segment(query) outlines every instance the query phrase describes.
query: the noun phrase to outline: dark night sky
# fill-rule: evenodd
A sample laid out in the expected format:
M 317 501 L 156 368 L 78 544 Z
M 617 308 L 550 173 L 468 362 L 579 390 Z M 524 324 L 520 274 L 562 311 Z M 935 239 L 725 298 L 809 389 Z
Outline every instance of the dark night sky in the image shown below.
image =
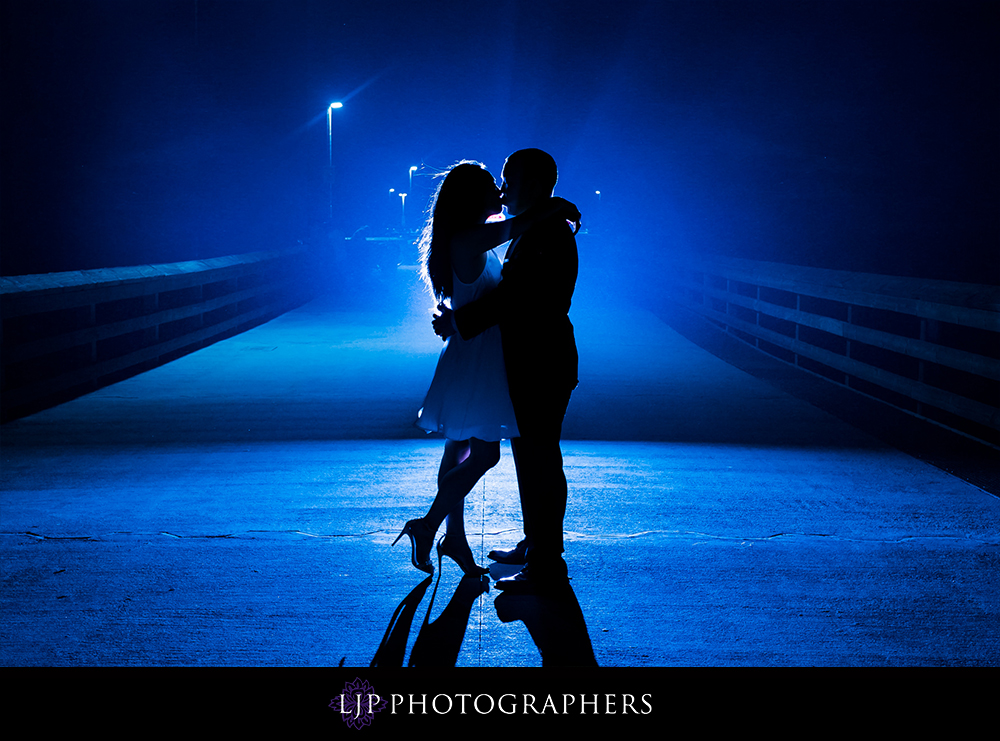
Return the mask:
M 844 0 L 690 2 L 501 0 L 495 3 L 362 1 L 6 0 L 2 12 L 2 273 L 8 274 L 180 260 L 288 246 L 329 233 L 382 232 L 400 221 L 400 202 L 388 189 L 408 189 L 407 168 L 420 165 L 407 205 L 408 223 L 416 224 L 432 187 L 430 175 L 463 158 L 481 159 L 497 176 L 508 152 L 530 145 L 550 150 L 561 167 L 558 193 L 578 202 L 592 228 L 590 239 L 625 270 L 647 271 L 660 255 L 689 249 L 828 267 L 999 283 L 998 66 L 995 2 L 855 2 Z M 333 225 L 321 226 L 329 205 L 323 179 L 328 154 L 325 108 L 334 99 L 346 100 L 334 119 L 335 201 Z

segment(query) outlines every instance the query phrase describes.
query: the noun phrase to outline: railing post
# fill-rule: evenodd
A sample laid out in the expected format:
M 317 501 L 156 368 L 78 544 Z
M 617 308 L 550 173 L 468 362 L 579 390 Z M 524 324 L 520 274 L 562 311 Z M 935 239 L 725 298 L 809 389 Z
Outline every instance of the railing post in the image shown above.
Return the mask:
M 926 341 L 927 337 L 927 320 L 921 317 L 919 325 L 919 339 L 922 341 Z M 925 383 L 925 362 L 921 357 L 918 361 L 918 381 L 921 383 Z M 917 414 L 923 415 L 924 411 L 923 401 L 917 400 Z
M 89 328 L 97 326 L 96 309 L 96 305 L 93 301 L 86 306 L 87 315 L 85 325 Z M 91 363 L 96 363 L 98 359 L 97 339 L 96 338 L 89 343 L 89 359 Z
M 159 293 L 152 293 L 143 295 L 142 304 L 142 310 L 143 314 L 148 315 L 155 314 L 159 309 Z M 147 328 L 143 333 L 143 341 L 146 346 L 152 346 L 158 343 L 159 339 L 159 324 Z
M 846 343 L 845 346 L 845 355 L 849 360 L 851 357 L 851 342 L 850 338 L 845 338 Z M 852 325 L 852 304 L 847 304 L 847 325 Z M 845 372 L 844 377 L 844 385 L 849 388 L 851 387 L 849 374 Z
M 730 315 L 730 303 L 729 299 L 730 293 L 730 280 L 727 276 L 725 286 L 726 301 L 725 302 L 725 316 L 728 318 Z M 731 324 L 727 321 L 726 324 L 726 332 L 730 333 Z
M 800 341 L 800 324 L 797 317 L 795 324 L 795 338 L 796 346 L 797 348 Z M 797 315 L 801 310 L 801 294 L 796 294 L 796 309 Z M 798 352 L 794 352 L 794 365 L 799 368 L 799 356 Z
M 755 324 L 758 328 L 760 325 L 760 314 L 759 305 L 761 300 L 760 285 L 755 286 L 756 291 L 755 293 L 756 297 L 755 308 Z M 759 335 L 755 335 L 754 340 L 754 344 L 755 348 L 760 349 L 760 340 Z

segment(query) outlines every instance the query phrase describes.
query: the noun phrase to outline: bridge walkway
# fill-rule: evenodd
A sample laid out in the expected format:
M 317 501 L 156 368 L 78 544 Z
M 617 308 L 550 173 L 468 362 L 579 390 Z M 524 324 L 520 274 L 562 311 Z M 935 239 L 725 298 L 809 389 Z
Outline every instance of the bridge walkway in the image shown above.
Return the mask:
M 571 664 L 606 667 L 998 665 L 1000 655 L 1000 498 L 710 354 L 650 312 L 604 303 L 602 311 L 575 316 L 581 353 L 581 381 L 566 420 L 563 446 L 571 496 L 565 526 L 573 595 L 563 600 L 508 595 L 461 580 L 451 561 L 428 580 L 409 564 L 407 547 L 389 547 L 404 522 L 424 512 L 431 499 L 442 442 L 411 426 L 441 345 L 428 329 L 425 301 L 415 295 L 365 314 L 348 302 L 320 299 L 241 335 L 58 407 L 2 426 L 2 664 L 8 666 L 406 666 L 514 667 Z M 467 517 L 477 557 L 519 539 L 519 509 L 509 446 L 502 459 L 469 496 Z M 493 578 L 510 572 L 494 565 Z

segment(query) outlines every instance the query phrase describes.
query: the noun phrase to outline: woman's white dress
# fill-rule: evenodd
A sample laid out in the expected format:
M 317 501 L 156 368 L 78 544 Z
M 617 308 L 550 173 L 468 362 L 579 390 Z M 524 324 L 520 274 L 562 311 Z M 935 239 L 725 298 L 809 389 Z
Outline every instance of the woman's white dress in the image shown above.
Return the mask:
M 514 414 L 509 396 L 499 327 L 493 326 L 470 340 L 464 340 L 456 334 L 448 339 L 440 355 L 432 382 L 418 416 L 417 425 L 430 432 L 440 432 L 450 440 L 465 440 L 473 437 L 486 441 L 509 439 L 518 435 Z M 501 277 L 501 263 L 494 251 L 489 251 L 483 272 L 472 284 L 464 284 L 454 275 L 452 306 L 457 308 L 475 300 L 495 288 Z

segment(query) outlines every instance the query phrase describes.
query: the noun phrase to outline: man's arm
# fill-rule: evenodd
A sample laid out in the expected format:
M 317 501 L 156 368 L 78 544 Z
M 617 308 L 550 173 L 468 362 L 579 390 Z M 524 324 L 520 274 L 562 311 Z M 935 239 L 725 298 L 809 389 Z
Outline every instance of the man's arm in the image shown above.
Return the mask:
M 505 268 L 504 276 L 494 290 L 476 300 L 457 309 L 453 314 L 453 322 L 457 331 L 463 339 L 470 339 L 481 333 L 490 327 L 499 324 L 502 317 L 509 313 L 508 300 L 511 296 L 512 281 L 508 279 L 510 271 Z
M 523 214 L 496 222 L 489 222 L 478 225 L 454 236 L 451 241 L 452 250 L 465 256 L 479 255 L 521 235 L 539 221 L 558 215 L 567 220 L 578 224 L 581 217 L 580 212 L 574 204 L 559 197 L 552 197 L 526 210 Z
M 569 307 L 577 272 L 577 263 L 574 233 L 563 220 L 553 217 L 548 223 L 538 225 L 538 231 L 533 230 L 524 240 L 531 239 L 531 244 L 522 241 L 515 254 L 504 266 L 502 279 L 495 289 L 479 299 L 453 311 L 442 304 L 438 306 L 439 313 L 432 321 L 436 333 L 444 339 L 455 334 L 468 340 L 504 320 L 513 318 L 523 326 L 534 326 L 550 317 L 564 315 Z M 538 242 L 546 247 L 539 252 Z

